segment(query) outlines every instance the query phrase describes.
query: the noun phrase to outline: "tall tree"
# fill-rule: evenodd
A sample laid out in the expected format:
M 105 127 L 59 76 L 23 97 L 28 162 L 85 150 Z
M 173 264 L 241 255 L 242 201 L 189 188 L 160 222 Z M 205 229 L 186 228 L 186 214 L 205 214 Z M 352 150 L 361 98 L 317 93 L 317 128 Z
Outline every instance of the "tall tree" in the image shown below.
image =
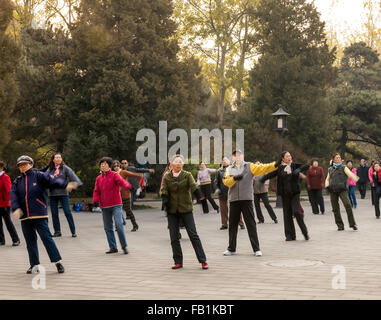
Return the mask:
M 144 128 L 149 128 L 157 131 L 159 120 L 168 120 L 168 127 L 191 127 L 195 118 L 195 107 L 200 104 L 201 88 L 200 68 L 197 61 L 193 59 L 180 61 L 177 57 L 179 49 L 174 35 L 176 24 L 170 19 L 173 9 L 167 0 L 117 0 L 113 1 L 83 0 L 79 9 L 78 21 L 73 24 L 72 35 L 74 43 L 70 62 L 64 67 L 66 95 L 65 101 L 69 115 L 69 123 L 73 128 L 69 140 L 69 158 L 79 167 L 86 168 L 90 162 L 105 154 L 115 157 L 125 157 L 134 161 L 137 145 L 142 143 L 135 141 L 137 130 Z
M 360 142 L 379 147 L 381 147 L 381 98 L 379 93 L 381 89 L 381 63 L 379 62 L 378 53 L 368 46 L 363 42 L 353 44 L 344 50 L 344 56 L 341 63 L 340 71 L 337 86 L 330 91 L 330 100 L 335 112 L 336 128 L 337 136 L 336 141 L 342 154 L 348 153 L 360 158 L 362 154 L 353 142 Z
M 248 14 L 252 7 L 256 5 L 257 1 L 249 0 L 181 0 L 175 2 L 175 16 L 179 24 L 178 34 L 181 38 L 183 51 L 193 54 L 200 58 L 203 63 L 203 72 L 210 82 L 214 94 L 218 100 L 218 118 L 221 125 L 223 123 L 225 106 L 228 94 L 230 90 L 235 89 L 238 104 L 240 104 L 245 81 L 247 78 L 247 73 L 245 69 L 245 62 L 252 54 L 254 49 L 249 39 L 256 32 L 252 27 L 251 16 Z M 235 102 L 231 98 L 230 104 Z
M 12 113 L 17 97 L 18 92 L 17 85 L 15 81 L 15 71 L 19 61 L 20 51 L 14 40 L 6 32 L 12 18 L 14 8 L 9 0 L 0 0 L 0 80 L 0 137 L 1 135 L 0 144 L 0 150 L 2 151 L 4 146 L 6 145 L 10 138 L 9 131 L 10 114 Z
M 327 88 L 334 78 L 335 72 L 333 65 L 335 58 L 334 51 L 329 49 L 324 30 L 324 25 L 314 5 L 305 0 L 262 0 L 254 13 L 257 24 L 257 35 L 254 39 L 260 56 L 250 75 L 250 89 L 246 102 L 252 116 L 252 121 L 258 122 L 260 127 L 271 130 L 272 118 L 271 113 L 275 112 L 280 104 L 290 113 L 288 138 L 293 143 L 308 154 L 318 156 L 323 155 L 330 146 L 331 113 L 325 99 Z

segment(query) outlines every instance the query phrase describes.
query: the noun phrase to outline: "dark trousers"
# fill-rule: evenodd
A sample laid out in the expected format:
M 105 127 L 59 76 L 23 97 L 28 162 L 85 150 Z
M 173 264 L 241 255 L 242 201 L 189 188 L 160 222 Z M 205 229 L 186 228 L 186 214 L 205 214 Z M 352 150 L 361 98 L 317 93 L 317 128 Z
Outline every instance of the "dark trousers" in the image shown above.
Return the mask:
M 4 219 L 5 224 L 13 242 L 14 243 L 19 241 L 19 238 L 16 230 L 10 216 L 10 207 L 3 207 L 1 208 L 0 209 L 0 243 L 5 243 L 5 238 L 3 230 L 3 222 L 2 220 Z
M 208 200 L 211 204 L 214 210 L 220 209 L 219 208 L 218 206 L 215 202 L 211 195 L 211 184 L 200 185 L 201 191 L 205 197 L 205 199 L 201 201 L 204 214 L 209 212 L 207 201 Z
M 324 201 L 322 193 L 322 189 L 318 189 L 316 190 L 309 190 L 310 202 L 311 202 L 312 210 L 314 214 L 318 214 L 319 212 L 319 206 L 320 208 L 320 212 L 322 213 L 326 212 L 325 211 Z
M 374 206 L 375 204 L 375 213 L 376 217 L 380 217 L 379 198 L 380 200 L 381 194 L 377 194 L 375 191 Z
M 375 193 L 376 188 L 372 186 L 371 189 L 371 199 L 372 205 L 375 205 L 375 201 L 374 198 L 375 200 L 375 195 L 376 191 Z
M 241 214 L 242 212 L 251 244 L 254 251 L 255 252 L 260 250 L 258 237 L 257 233 L 256 224 L 254 216 L 253 201 L 249 200 L 241 200 L 239 201 L 234 201 L 230 202 L 229 227 L 229 245 L 228 250 L 234 252 L 236 251 L 236 244 L 237 240 L 238 226 Z
M 133 227 L 137 227 L 138 226 L 136 222 L 136 220 L 131 208 L 131 198 L 126 198 L 128 199 L 122 199 L 123 206 L 123 210 L 125 210 L 126 214 L 126 219 L 130 219 L 133 226 Z
M 67 220 L 72 234 L 75 234 L 75 226 L 73 216 L 70 207 L 69 197 L 67 196 L 52 196 L 48 199 L 50 199 L 50 205 L 52 217 L 54 232 L 56 233 L 61 232 L 60 224 L 59 215 L 58 203 L 61 202 L 65 216 Z
M 222 226 L 228 227 L 229 210 L 228 205 L 228 200 L 226 199 L 219 199 L 220 210 L 221 216 L 221 220 Z M 241 213 L 239 224 L 240 226 L 244 225 L 243 218 L 242 220 L 242 215 Z
M 333 213 L 334 211 L 335 222 L 339 228 L 344 228 L 344 224 L 340 213 L 340 209 L 339 198 L 340 198 L 344 206 L 347 213 L 349 224 L 351 228 L 355 225 L 356 225 L 350 200 L 349 200 L 347 191 L 343 191 L 341 192 L 331 192 L 330 195 L 331 202 Z
M 173 257 L 175 264 L 183 264 L 183 256 L 181 247 L 180 243 L 179 234 L 180 230 L 179 229 L 181 221 L 182 221 L 184 225 L 197 257 L 198 261 L 201 263 L 206 261 L 206 257 L 203 249 L 201 241 L 197 233 L 193 215 L 193 212 L 187 213 L 174 213 L 176 214 L 169 213 L 167 214 L 171 244 L 173 255 Z
M 254 201 L 255 209 L 257 217 L 260 222 L 264 222 L 264 217 L 261 210 L 260 204 L 260 200 L 262 200 L 265 207 L 272 220 L 277 220 L 277 218 L 269 202 L 268 195 L 268 193 L 262 193 L 260 194 L 254 194 Z
M 304 217 L 300 210 L 300 194 L 283 194 L 282 196 L 283 206 L 284 228 L 286 239 L 291 239 L 296 240 L 296 233 L 293 218 L 293 213 L 295 217 L 301 231 L 304 236 L 308 235 L 308 231 L 306 226 L 304 222 Z
M 37 219 L 33 219 L 25 220 L 21 222 L 22 229 L 27 246 L 29 257 L 30 265 L 32 266 L 40 264 L 39 257 L 37 242 L 37 233 L 38 233 L 49 256 L 51 262 L 57 262 L 62 259 L 54 241 L 50 232 L 48 225 L 48 218 L 39 218 Z
M 367 185 L 367 183 L 358 183 L 357 186 L 358 184 L 358 189 L 360 193 L 361 197 L 361 199 L 364 199 L 366 195 Z

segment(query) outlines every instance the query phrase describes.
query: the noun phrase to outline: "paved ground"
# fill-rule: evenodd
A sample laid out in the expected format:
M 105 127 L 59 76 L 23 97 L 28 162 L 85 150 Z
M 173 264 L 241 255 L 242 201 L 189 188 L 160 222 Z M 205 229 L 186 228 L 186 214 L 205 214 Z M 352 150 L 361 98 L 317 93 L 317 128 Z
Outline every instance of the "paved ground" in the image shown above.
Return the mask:
M 127 238 L 130 254 L 126 255 L 120 254 L 106 255 L 107 245 L 100 213 L 74 213 L 78 231 L 78 238 L 71 238 L 65 218 L 61 215 L 63 237 L 55 240 L 62 254 L 66 272 L 60 275 L 50 262 L 40 241 L 39 245 L 42 265 L 46 267 L 46 289 L 32 289 L 33 275 L 24 274 L 29 265 L 24 241 L 20 247 L 12 247 L 7 233 L 7 245 L 0 248 L 0 299 L 381 299 L 381 220 L 376 219 L 369 199 L 361 200 L 354 214 L 360 230 L 356 232 L 348 228 L 346 214 L 342 215 L 347 226 L 344 232 L 337 232 L 330 206 L 326 198 L 326 215 L 312 215 L 310 205 L 304 201 L 306 223 L 312 240 L 305 242 L 297 226 L 297 242 L 284 242 L 282 209 L 275 209 L 280 223 L 274 225 L 268 216 L 265 224 L 258 225 L 259 235 L 263 257 L 253 257 L 246 230 L 239 230 L 237 256 L 226 257 L 221 254 L 227 248 L 228 232 L 219 230 L 220 219 L 217 213 L 202 214 L 200 205 L 196 205 L 195 214 L 197 228 L 207 255 L 210 270 L 201 270 L 185 231 L 182 229 L 182 244 L 184 255 L 184 269 L 171 271 L 172 257 L 165 215 L 158 209 L 151 209 L 135 211 L 140 230 L 132 234 L 130 220 L 127 226 Z M 345 289 L 340 289 L 340 284 L 344 284 L 338 277 L 345 282 Z M 19 221 L 16 226 L 21 235 Z M 332 283 L 339 287 L 334 290 Z M 303 266 L 304 262 L 311 265 Z

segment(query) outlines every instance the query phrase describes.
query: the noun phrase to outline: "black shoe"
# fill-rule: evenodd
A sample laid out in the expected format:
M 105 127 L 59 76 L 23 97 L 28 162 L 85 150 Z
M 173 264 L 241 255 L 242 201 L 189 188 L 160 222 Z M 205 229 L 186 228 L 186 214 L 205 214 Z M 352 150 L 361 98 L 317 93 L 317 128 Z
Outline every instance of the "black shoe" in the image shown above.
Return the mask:
M 12 246 L 19 246 L 20 245 L 20 241 L 17 241 L 13 243 Z
M 220 210 L 218 207 L 216 210 L 219 215 Z
M 39 271 L 38 266 L 31 266 L 27 271 L 26 273 L 28 274 L 32 274 L 32 272 L 35 273 L 39 273 Z
M 124 248 L 122 248 L 124 253 L 124 254 L 128 254 L 129 253 L 126 247 Z
M 380 219 L 380 216 L 376 216 L 376 219 Z
M 61 237 L 62 236 L 61 232 L 55 232 L 53 236 L 51 237 Z
M 138 225 L 135 225 L 133 228 L 132 230 L 131 228 L 131 232 L 136 232 L 138 229 Z
M 276 218 L 274 221 L 275 224 L 278 224 L 278 220 Z
M 77 237 L 76 233 L 73 233 L 72 236 L 73 238 Z
M 344 229 L 344 227 L 338 227 L 338 231 L 343 231 Z
M 106 252 L 106 254 L 108 254 L 117 253 L 118 251 L 118 249 L 117 248 L 113 248 Z
M 265 222 L 263 221 L 259 221 L 258 224 L 263 224 Z
M 358 231 L 358 229 L 357 225 L 355 225 L 351 227 L 352 229 L 356 231 L 357 229 Z
M 225 230 L 229 228 L 226 226 L 222 226 L 221 225 L 220 230 Z
M 58 273 L 64 273 L 65 270 L 63 266 L 59 261 L 57 264 L 56 262 L 56 266 Z
M 126 223 L 126 222 L 123 218 L 123 224 L 125 227 Z
M 240 225 L 240 229 L 242 230 L 245 229 L 245 225 Z
M 297 239 L 295 238 L 286 238 L 285 241 L 294 241 Z
M 305 234 L 304 237 L 306 241 L 310 239 L 308 234 Z
M 318 215 L 320 213 L 313 213 L 314 215 Z
M 210 212 L 204 212 L 204 214 L 208 214 Z
M 323 216 L 325 212 L 321 212 L 321 213 Z
M 5 244 L 5 242 L 0 242 L 0 246 L 6 245 Z

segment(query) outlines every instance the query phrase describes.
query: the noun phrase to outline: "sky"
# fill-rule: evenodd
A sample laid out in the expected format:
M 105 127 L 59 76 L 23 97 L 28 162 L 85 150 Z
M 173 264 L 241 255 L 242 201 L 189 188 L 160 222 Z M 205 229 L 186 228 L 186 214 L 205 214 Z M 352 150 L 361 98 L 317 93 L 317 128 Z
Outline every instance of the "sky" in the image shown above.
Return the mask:
M 326 22 L 327 26 L 334 24 L 334 30 L 336 30 L 339 38 L 343 36 L 351 34 L 362 29 L 362 22 L 365 18 L 365 11 L 363 7 L 362 0 L 337 0 L 335 5 L 332 7 L 332 0 L 315 0 L 315 4 L 322 16 L 322 20 Z

